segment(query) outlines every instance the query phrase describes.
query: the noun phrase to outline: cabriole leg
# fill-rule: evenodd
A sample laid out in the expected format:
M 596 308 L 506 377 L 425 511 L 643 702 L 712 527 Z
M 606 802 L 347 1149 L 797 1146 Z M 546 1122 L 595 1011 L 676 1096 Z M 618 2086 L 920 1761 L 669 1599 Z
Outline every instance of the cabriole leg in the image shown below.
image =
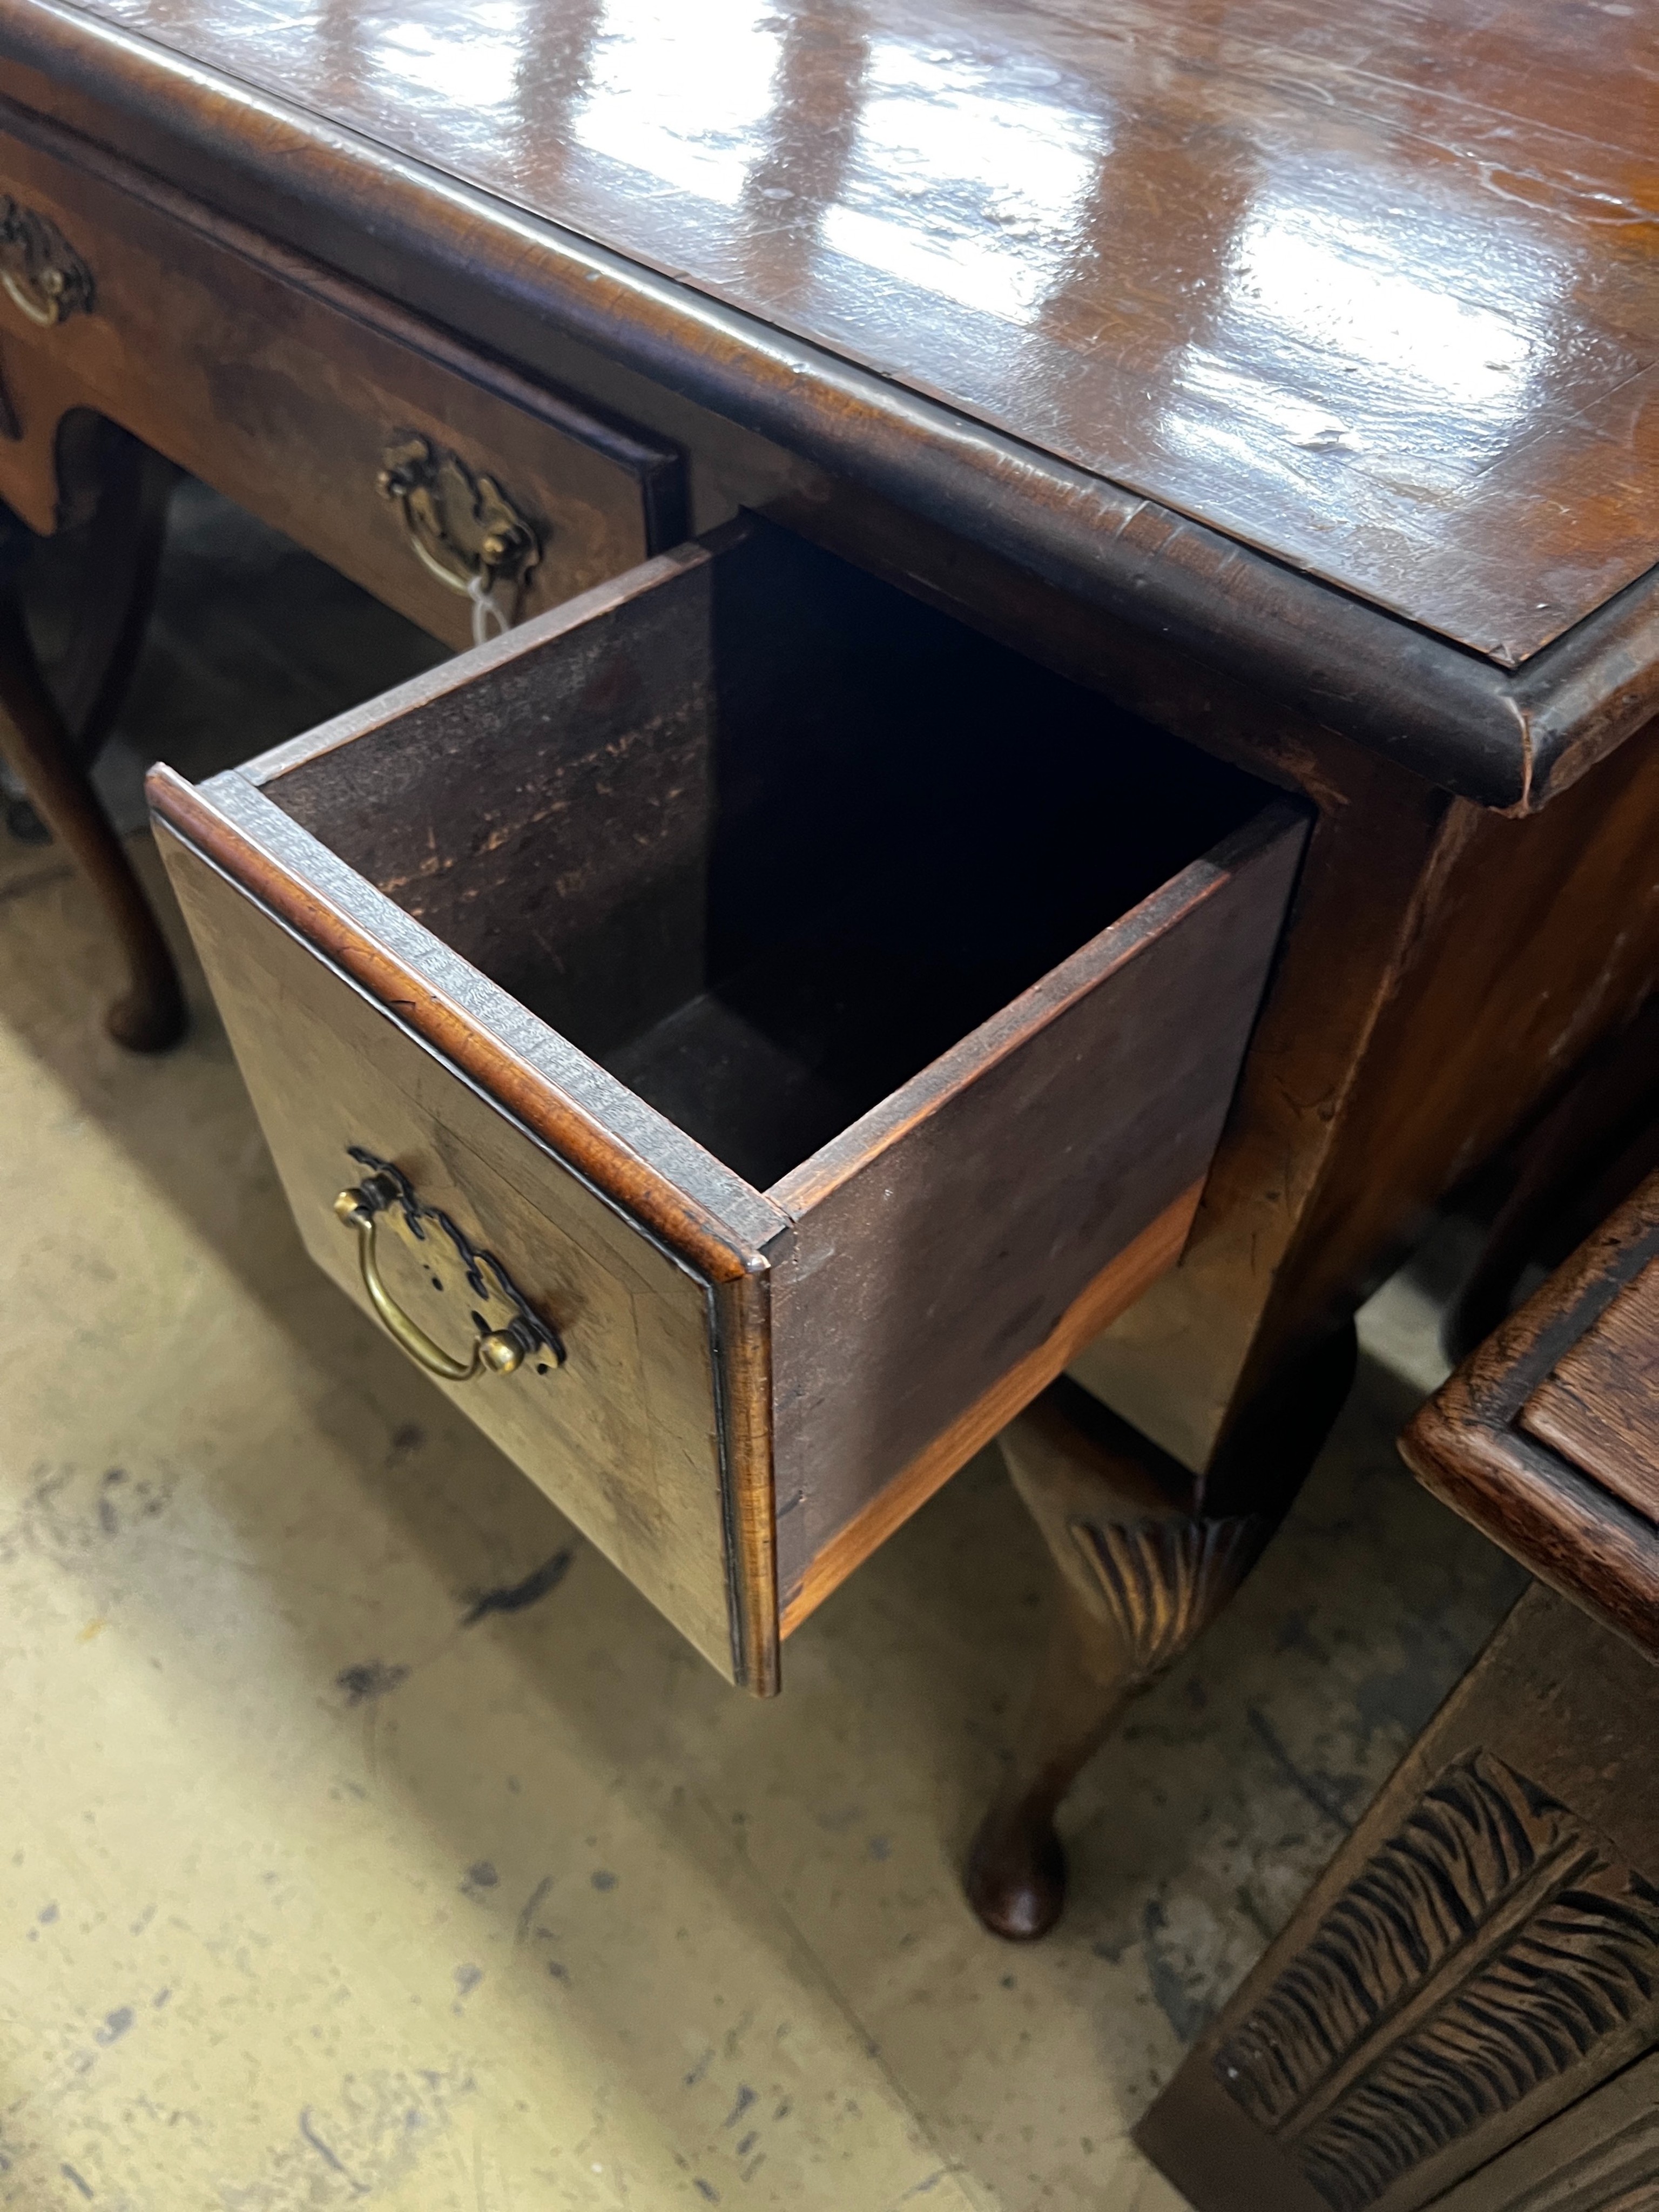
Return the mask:
M 1085 1764 L 1102 1745 L 1127 1703 L 1167 1670 L 1228 1601 L 1265 1547 L 1316 1455 L 1351 1385 L 1355 1356 L 1352 1328 L 1346 1328 L 1290 1376 L 1242 1429 L 1235 1447 L 1202 1483 L 1068 1380 L 1056 1384 L 1000 1434 L 1001 1449 L 1016 1487 L 1042 1533 L 1056 1567 L 1057 1589 L 1048 1640 L 1003 1788 L 981 1826 L 970 1854 L 965 1884 L 969 1902 L 987 1929 L 1012 1941 L 1035 1940 L 1055 1924 L 1066 1899 L 1066 1863 L 1054 1816 Z

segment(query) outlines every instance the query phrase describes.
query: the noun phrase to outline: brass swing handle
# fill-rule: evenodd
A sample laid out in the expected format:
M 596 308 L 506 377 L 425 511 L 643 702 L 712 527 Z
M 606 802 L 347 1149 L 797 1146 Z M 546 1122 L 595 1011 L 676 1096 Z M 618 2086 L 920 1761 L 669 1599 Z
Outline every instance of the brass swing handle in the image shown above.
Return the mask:
M 525 1349 L 511 1328 L 490 1333 L 474 1342 L 471 1359 L 465 1363 L 443 1350 L 396 1304 L 380 1277 L 374 1243 L 379 1209 L 374 1194 L 359 1186 L 341 1191 L 333 1203 L 337 1217 L 357 1233 L 360 1270 L 364 1287 L 377 1313 L 394 1340 L 420 1366 L 441 1378 L 458 1382 L 471 1380 L 484 1370 L 506 1375 L 515 1370 L 524 1359 Z
M 0 194 L 0 286 L 19 311 L 39 327 L 52 327 L 77 313 L 92 313 L 94 287 L 90 270 L 46 219 L 6 195 Z
M 423 436 L 414 434 L 391 442 L 384 450 L 377 488 L 398 510 L 410 548 L 425 569 L 450 589 L 477 602 L 516 596 L 542 555 L 537 533 L 489 476 L 475 477 L 458 455 L 434 446 Z

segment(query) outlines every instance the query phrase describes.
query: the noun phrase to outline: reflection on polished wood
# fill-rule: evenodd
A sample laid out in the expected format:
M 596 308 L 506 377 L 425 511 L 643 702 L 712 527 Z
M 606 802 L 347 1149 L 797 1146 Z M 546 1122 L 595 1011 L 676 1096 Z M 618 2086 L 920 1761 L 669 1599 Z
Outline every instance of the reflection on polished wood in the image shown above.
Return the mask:
M 1650 9 L 1498 0 L 1330 7 L 1306 0 L 1109 0 L 1080 12 L 962 0 L 310 0 L 274 9 L 256 0 L 53 0 L 61 17 L 100 17 L 622 252 L 1511 665 L 1533 653 L 1655 563 L 1659 485 L 1659 182 L 1651 131 L 1659 64 Z M 0 41 L 10 46 L 41 0 L 4 0 Z

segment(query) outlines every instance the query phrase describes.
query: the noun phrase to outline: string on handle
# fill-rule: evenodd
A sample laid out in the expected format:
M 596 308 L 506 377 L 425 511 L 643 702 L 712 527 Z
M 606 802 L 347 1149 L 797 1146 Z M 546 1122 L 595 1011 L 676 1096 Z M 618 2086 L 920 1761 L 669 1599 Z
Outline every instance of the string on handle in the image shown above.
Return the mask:
M 473 643 L 479 646 L 504 635 L 514 625 L 516 592 L 509 592 L 500 586 L 486 585 L 483 574 L 475 572 L 465 586 L 471 605 Z

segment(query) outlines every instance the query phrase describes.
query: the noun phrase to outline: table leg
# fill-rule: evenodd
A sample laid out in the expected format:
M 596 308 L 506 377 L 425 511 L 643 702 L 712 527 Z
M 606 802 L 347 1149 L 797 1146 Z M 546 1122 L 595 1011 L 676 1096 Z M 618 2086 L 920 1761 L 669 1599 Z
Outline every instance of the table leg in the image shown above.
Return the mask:
M 1126 1705 L 1169 1668 L 1228 1601 L 1265 1547 L 1321 1448 L 1352 1382 L 1356 1342 L 1348 1326 L 1285 1379 L 1242 1427 L 1226 1461 L 1201 1482 L 1074 1384 L 1062 1379 L 1002 1432 L 1000 1441 L 1012 1480 L 1052 1553 L 1059 1582 L 1048 1644 L 1003 1787 L 975 1838 L 965 1880 L 969 1900 L 986 1928 L 1013 1942 L 1036 1939 L 1055 1924 L 1065 1901 L 1066 1870 L 1054 1816 L 1085 1763 L 1103 1744 Z
M 88 768 L 115 718 L 142 644 L 151 601 L 171 470 L 124 434 L 112 434 L 103 447 L 104 471 L 71 622 L 71 646 L 61 700 L 44 678 L 23 611 L 21 559 L 14 559 L 0 582 L 0 745 L 36 812 L 86 876 L 105 908 L 129 964 L 130 987 L 108 1011 L 106 1025 L 116 1042 L 135 1051 L 161 1051 L 179 1040 L 186 1023 L 185 1002 L 172 956 L 123 846 L 93 791 Z
M 72 605 L 67 610 L 69 635 L 52 686 L 64 723 L 73 732 L 79 757 L 88 764 L 96 758 L 122 709 L 147 633 L 158 579 L 169 501 L 181 472 L 170 462 L 115 425 L 105 420 L 78 441 L 75 459 L 65 459 L 65 472 L 86 480 L 78 501 L 91 512 L 73 534 L 79 540 Z

